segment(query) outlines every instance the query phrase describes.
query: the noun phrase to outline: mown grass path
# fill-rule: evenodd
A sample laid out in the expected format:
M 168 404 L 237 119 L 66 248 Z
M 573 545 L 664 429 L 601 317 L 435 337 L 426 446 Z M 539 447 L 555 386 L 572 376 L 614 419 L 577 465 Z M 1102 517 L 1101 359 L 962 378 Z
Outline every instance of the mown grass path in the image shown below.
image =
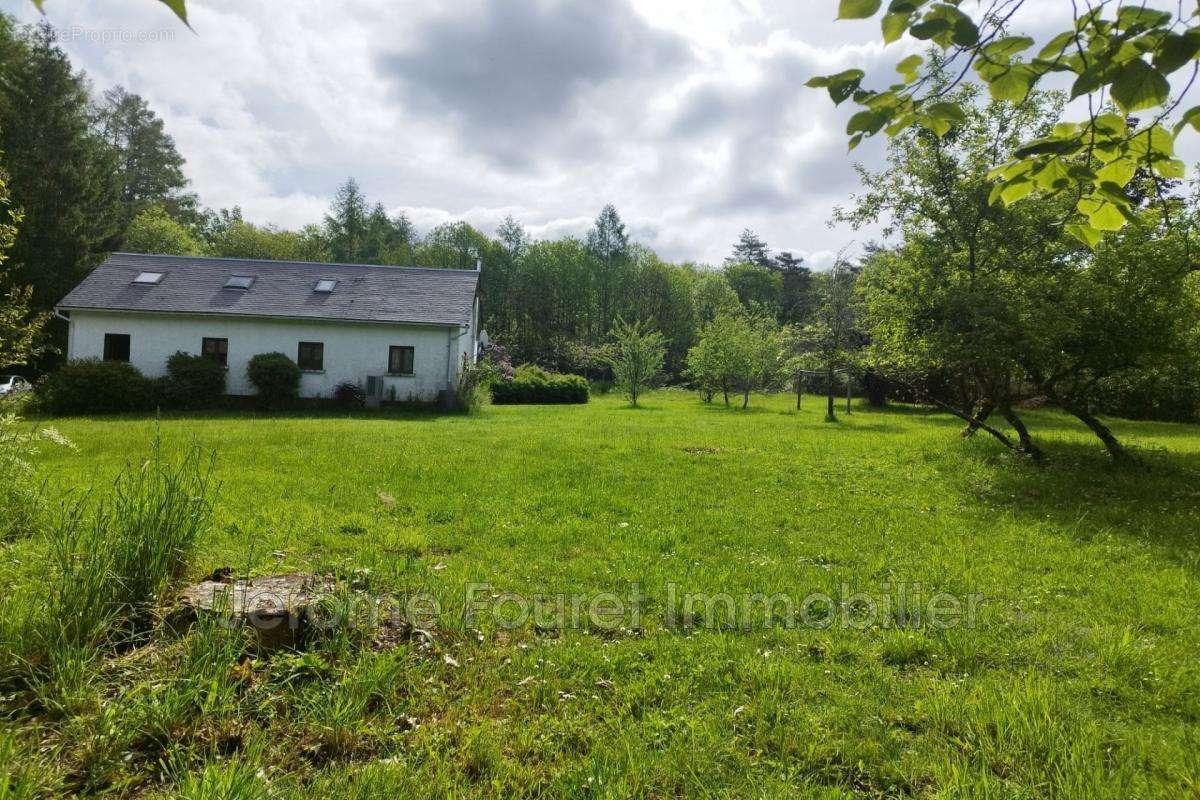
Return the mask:
M 216 780 L 239 759 L 213 761 L 225 729 L 236 729 L 244 764 L 264 765 L 277 792 L 327 796 L 712 796 L 1178 797 L 1200 793 L 1200 428 L 1148 423 L 1116 423 L 1145 465 L 1136 471 L 1113 467 L 1083 428 L 1050 411 L 1031 414 L 1030 425 L 1052 458 L 1044 468 L 1017 460 L 981 436 L 963 441 L 949 418 L 898 407 L 823 422 L 817 397 L 791 411 L 792 397 L 755 398 L 747 411 L 701 405 L 693 395 L 660 391 L 630 410 L 615 396 L 582 407 L 488 407 L 480 416 L 297 415 L 274 418 L 217 414 L 192 418 L 59 420 L 78 453 L 47 450 L 38 464 L 51 492 L 101 486 L 158 434 L 170 445 L 194 439 L 218 452 L 215 521 L 190 569 L 199 576 L 225 564 L 252 573 L 312 569 L 361 574 L 374 591 L 430 593 L 442 607 L 435 653 L 330 651 L 314 678 L 275 684 L 279 665 L 249 661 L 254 680 L 208 716 L 184 721 L 160 749 L 185 765 L 184 772 Z M 642 630 L 568 631 L 559 636 L 527 625 L 509 631 L 487 616 L 468 626 L 461 619 L 469 584 L 489 584 L 478 597 L 641 593 Z M 785 595 L 798 604 L 815 593 L 839 599 L 863 593 L 876 602 L 879 622 L 862 630 L 870 605 L 861 596 L 845 612 L 808 607 L 816 624 L 666 629 L 670 599 L 684 594 Z M 897 586 L 976 597 L 973 627 L 897 626 Z M 126 781 L 139 791 L 158 791 L 152 759 L 132 737 L 100 792 Z M 0 566 L 16 582 L 37 550 L 37 542 L 17 543 Z M 50 758 L 50 769 L 105 774 L 75 757 Z M 87 720 L 64 724 L 55 743 L 88 736 Z M 261 690 L 281 705 L 265 713 Z

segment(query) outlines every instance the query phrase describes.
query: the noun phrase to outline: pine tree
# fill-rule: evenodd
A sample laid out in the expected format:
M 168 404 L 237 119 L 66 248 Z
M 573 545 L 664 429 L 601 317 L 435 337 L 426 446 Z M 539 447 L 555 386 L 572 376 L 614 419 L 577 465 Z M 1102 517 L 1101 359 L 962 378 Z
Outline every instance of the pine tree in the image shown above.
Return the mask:
M 160 206 L 173 217 L 178 218 L 182 209 L 194 204 L 194 197 L 181 194 L 187 182 L 182 170 L 184 160 L 175 147 L 173 139 L 165 131 L 163 122 L 141 97 L 118 86 L 106 92 L 99 114 L 99 127 L 102 137 L 116 153 L 122 208 L 122 227 L 126 227 L 134 217 L 152 206 Z
M 773 266 L 782 277 L 782 291 L 780 299 L 780 321 L 784 323 L 798 323 L 807 319 L 811 314 L 816 302 L 811 272 L 804 264 L 803 258 L 797 258 L 789 251 L 782 251 L 773 258 Z
M 49 311 L 116 243 L 120 229 L 120 206 L 113 152 L 93 130 L 87 88 L 83 74 L 73 72 L 65 53 L 57 46 L 55 30 L 46 23 L 18 34 L 4 17 L 0 17 L 0 117 L 0 151 L 4 151 L 13 207 L 21 209 L 25 217 L 12 248 L 13 280 L 20 285 L 31 285 L 33 308 Z
M 613 320 L 616 288 L 620 282 L 620 276 L 625 272 L 629 262 L 630 246 L 624 223 L 613 205 L 609 204 L 602 209 L 586 239 L 588 253 L 599 262 L 597 279 L 599 299 L 597 334 L 602 337 L 606 334 Z
M 330 212 L 325 218 L 325 233 L 332 257 L 336 262 L 347 263 L 357 263 L 363 260 L 367 246 L 368 230 L 368 211 L 366 199 L 355 179 L 349 178 L 338 189 L 332 204 Z
M 768 247 L 764 241 L 755 234 L 752 230 L 747 228 L 743 230 L 736 245 L 734 246 L 732 256 L 726 259 L 726 264 L 737 264 L 744 263 L 762 267 L 771 268 L 772 262 Z

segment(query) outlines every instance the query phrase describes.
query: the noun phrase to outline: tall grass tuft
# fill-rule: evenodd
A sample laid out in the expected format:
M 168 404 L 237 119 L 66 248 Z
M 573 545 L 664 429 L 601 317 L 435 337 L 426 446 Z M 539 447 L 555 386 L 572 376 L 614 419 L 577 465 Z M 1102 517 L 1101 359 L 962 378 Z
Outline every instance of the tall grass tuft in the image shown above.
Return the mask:
M 0 730 L 0 800 L 34 800 L 55 795 L 61 788 L 51 770 L 45 765 L 37 752 L 22 745 L 16 734 L 12 732 Z
M 241 757 L 222 762 L 211 762 L 198 771 L 185 772 L 178 777 L 176 796 L 180 800 L 265 800 L 271 796 L 269 785 L 260 774 L 256 762 L 259 753 L 252 749 Z
M 32 675 L 53 671 L 55 663 L 76 660 L 81 652 L 96 651 L 132 640 L 145 626 L 151 608 L 169 582 L 180 576 L 211 513 L 210 488 L 214 456 L 190 445 L 177 460 L 166 456 L 157 438 L 146 461 L 126 466 L 106 494 L 93 503 L 87 496 L 66 509 L 48 531 L 48 551 L 41 596 L 23 598 L 18 611 L 0 618 L 0 668 L 10 668 L 19 663 Z

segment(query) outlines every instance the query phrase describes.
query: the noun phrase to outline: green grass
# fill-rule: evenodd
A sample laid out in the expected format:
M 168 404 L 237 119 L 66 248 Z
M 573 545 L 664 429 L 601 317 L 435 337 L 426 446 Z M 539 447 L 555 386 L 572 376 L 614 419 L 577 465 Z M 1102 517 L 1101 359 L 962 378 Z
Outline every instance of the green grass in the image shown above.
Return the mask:
M 797 415 L 788 397 L 755 398 L 747 412 L 700 405 L 693 395 L 658 391 L 635 411 L 613 396 L 570 407 L 489 407 L 478 416 L 253 415 L 58 420 L 79 451 L 45 450 L 37 466 L 52 496 L 106 486 L 127 462 L 145 458 L 156 435 L 180 450 L 192 440 L 217 451 L 215 509 L 187 571 L 194 578 L 227 564 L 241 574 L 314 569 L 354 579 L 376 593 L 428 593 L 442 606 L 433 646 L 372 647 L 370 632 L 329 633 L 307 653 L 245 659 L 229 631 L 202 629 L 109 657 L 68 681 L 71 701 L 55 713 L 28 691 L 7 697 L 0 763 L 0 799 L 77 792 L 117 796 L 296 797 L 1167 797 L 1200 796 L 1200 428 L 1182 425 L 1116 422 L 1115 431 L 1143 457 L 1141 469 L 1114 468 L 1082 427 L 1051 411 L 1029 414 L 1051 460 L 1043 469 L 1009 455 L 984 436 L 961 440 L 956 420 L 905 408 L 857 412 L 828 425 L 816 397 Z M 857 626 L 836 609 L 826 628 L 666 629 L 668 583 L 686 593 L 891 596 L 899 583 L 981 599 L 973 627 Z M 489 583 L 493 594 L 643 594 L 641 629 L 553 631 L 461 621 L 466 585 Z M 11 543 L 0 556 L 0 581 L 28 587 L 47 545 L 36 537 Z M 844 615 L 857 624 L 864 609 L 854 604 Z

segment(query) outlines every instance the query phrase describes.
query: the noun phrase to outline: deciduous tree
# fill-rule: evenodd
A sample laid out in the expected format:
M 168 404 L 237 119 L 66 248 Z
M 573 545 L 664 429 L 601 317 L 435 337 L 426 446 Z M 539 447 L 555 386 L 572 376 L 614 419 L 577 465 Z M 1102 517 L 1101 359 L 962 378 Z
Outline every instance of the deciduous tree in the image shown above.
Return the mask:
M 639 320 L 629 323 L 619 319 L 611 334 L 617 348 L 612 360 L 613 375 L 617 384 L 630 399 L 632 405 L 636 407 L 640 396 L 653 385 L 662 370 L 667 347 L 666 341 L 661 334 Z

